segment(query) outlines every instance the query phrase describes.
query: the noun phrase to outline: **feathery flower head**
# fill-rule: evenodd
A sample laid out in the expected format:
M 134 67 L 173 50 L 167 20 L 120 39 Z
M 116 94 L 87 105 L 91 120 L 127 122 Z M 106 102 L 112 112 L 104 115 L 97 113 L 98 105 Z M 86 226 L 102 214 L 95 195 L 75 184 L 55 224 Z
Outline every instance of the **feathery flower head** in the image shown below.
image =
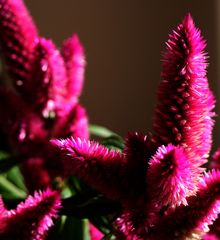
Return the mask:
M 178 26 L 176 30 L 171 34 L 167 44 L 166 52 L 164 53 L 163 60 L 162 81 L 160 84 L 158 92 L 158 104 L 155 112 L 154 129 L 158 136 L 158 141 L 164 144 L 170 143 L 184 147 L 188 158 L 193 162 L 195 168 L 199 167 L 204 164 L 207 160 L 211 146 L 212 141 L 211 137 L 213 125 L 213 121 L 211 117 L 215 114 L 211 111 L 214 107 L 214 98 L 209 88 L 206 75 L 207 61 L 206 63 L 207 55 L 204 51 L 205 46 L 205 42 L 201 36 L 200 31 L 196 28 L 189 13 Z
M 182 205 L 172 210 L 167 212 L 160 220 L 158 224 L 155 228 L 153 232 L 154 233 L 150 232 L 150 237 L 152 234 L 152 239 L 158 239 L 162 238 L 166 240 L 171 239 L 201 239 L 201 237 L 205 235 L 205 233 L 209 231 L 209 225 L 212 225 L 217 218 L 220 211 L 220 172 L 217 170 L 213 170 L 212 172 L 206 173 L 199 183 L 197 195 L 196 196 L 192 196 L 187 199 L 188 205 L 186 206 Z
M 23 202 L 19 204 L 15 210 L 6 210 L 1 214 L 0 219 L 0 235 L 1 239 L 6 239 L 11 240 L 15 239 L 32 240 L 43 240 L 48 230 L 53 224 L 53 218 L 57 218 L 57 212 L 60 207 L 60 197 L 58 192 L 52 191 L 48 189 L 46 191 L 37 193 L 35 192 L 34 196 L 30 196 Z
M 150 194 L 154 203 L 161 207 L 169 205 L 172 207 L 182 204 L 187 205 L 186 197 L 191 195 L 193 193 L 195 186 L 193 179 L 190 163 L 186 157 L 183 148 L 173 146 L 172 144 L 168 144 L 166 147 L 164 146 L 159 147 L 156 154 L 152 158 L 149 162 L 149 168 L 147 172 L 147 180 L 149 187 Z
M 85 59 L 84 54 L 84 50 L 81 43 L 80 42 L 78 36 L 74 33 L 70 38 L 65 41 L 64 41 L 61 51 L 62 49 L 62 55 L 64 59 L 66 64 L 67 72 L 68 76 L 67 89 L 71 89 L 68 91 L 71 92 L 71 96 L 69 93 L 69 97 L 71 100 L 73 96 L 77 97 L 81 94 L 84 80 L 84 71 L 86 62 Z M 72 67 L 75 66 L 74 68 Z
M 63 153 L 64 157 L 64 164 L 66 169 L 67 175 L 73 173 L 90 185 L 100 191 L 105 193 L 109 197 L 114 199 L 119 197 L 125 192 L 121 192 L 120 183 L 123 176 L 124 160 L 124 156 L 119 152 L 114 150 L 110 150 L 107 148 L 92 141 L 82 140 L 79 138 L 71 138 L 63 140 L 52 140 L 51 142 L 55 145 L 59 147 Z

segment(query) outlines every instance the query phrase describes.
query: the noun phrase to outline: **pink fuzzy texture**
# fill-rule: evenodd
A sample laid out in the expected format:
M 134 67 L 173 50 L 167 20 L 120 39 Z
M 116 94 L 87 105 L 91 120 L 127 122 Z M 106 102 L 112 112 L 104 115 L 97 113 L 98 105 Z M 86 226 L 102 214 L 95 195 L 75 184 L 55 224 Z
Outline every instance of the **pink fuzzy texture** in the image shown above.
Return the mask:
M 76 34 L 68 39 L 64 44 L 61 53 L 52 41 L 39 36 L 37 29 L 23 1 L 21 0 L 0 0 L 0 46 L 5 67 L 9 74 L 11 83 L 15 86 L 16 92 L 9 90 L 6 84 L 0 90 L 0 115 L 1 131 L 8 137 L 7 141 L 10 143 L 12 151 L 24 156 L 25 161 L 22 165 L 22 169 L 26 182 L 30 191 L 43 188 L 53 181 L 55 172 L 59 176 L 63 177 L 62 166 L 59 166 L 60 162 L 56 151 L 48 144 L 49 139 L 63 137 L 73 137 L 89 138 L 88 127 L 88 118 L 85 110 L 78 102 L 78 98 L 81 93 L 83 84 L 85 62 L 84 58 L 84 49 Z M 34 170 L 35 174 L 31 174 Z
M 196 196 L 192 196 L 187 199 L 188 205 L 186 206 L 182 205 L 175 209 L 167 212 L 160 220 L 155 228 L 150 233 L 150 239 L 177 239 L 193 239 L 197 237 L 199 239 L 203 236 L 209 231 L 209 225 L 212 225 L 217 218 L 220 211 L 220 172 L 214 170 L 206 174 L 201 180 L 198 187 L 198 191 Z
M 93 187 L 102 192 L 109 198 L 120 200 L 124 206 L 139 206 L 140 208 L 144 208 L 146 204 L 146 195 L 147 191 L 146 178 L 146 173 L 148 165 L 148 161 L 152 153 L 156 152 L 156 149 L 151 141 L 151 138 L 139 133 L 129 133 L 126 138 L 124 151 L 122 153 L 112 150 L 110 150 L 103 146 L 91 141 L 88 141 L 77 138 L 71 138 L 63 140 L 53 140 L 52 142 L 60 148 L 63 155 L 63 162 L 65 166 L 67 174 L 74 173 Z
M 204 51 L 205 46 L 205 42 L 201 36 L 200 31 L 196 28 L 190 15 L 187 15 L 171 35 L 167 43 L 167 48 L 164 54 L 163 59 L 162 81 L 158 90 L 158 104 L 155 112 L 154 129 L 158 136 L 158 141 L 164 144 L 171 143 L 175 145 L 179 145 L 185 148 L 188 159 L 194 164 L 195 168 L 201 171 L 199 167 L 207 162 L 207 158 L 211 147 L 212 139 L 213 120 L 212 120 L 214 104 L 214 98 L 209 88 L 206 75 L 207 61 L 207 55 Z
M 149 163 L 149 168 L 147 172 L 147 183 L 148 181 L 150 195 L 154 204 L 161 208 L 168 205 L 171 207 L 175 207 L 181 204 L 187 205 L 186 197 L 191 196 L 195 189 L 195 185 L 193 179 L 193 173 L 191 169 L 190 163 L 186 157 L 183 149 L 179 147 L 176 147 L 171 144 L 158 148 L 157 152 L 152 158 Z
M 52 143 L 56 145 L 60 148 L 64 155 L 63 159 L 66 169 L 67 175 L 73 173 L 93 187 L 107 195 L 109 198 L 117 199 L 126 193 L 122 190 L 123 170 L 125 162 L 124 157 L 121 153 L 113 150 L 110 150 L 103 146 L 91 141 L 82 140 L 79 138 L 71 138 L 64 140 L 53 140 Z
M 67 72 L 68 76 L 67 89 L 69 89 L 69 98 L 72 99 L 72 97 L 77 97 L 81 95 L 83 85 L 84 81 L 84 71 L 86 63 L 84 54 L 84 50 L 82 45 L 77 35 L 73 34 L 72 36 L 63 43 L 62 50 L 62 54 L 66 64 Z
M 45 239 L 46 233 L 53 224 L 53 218 L 57 218 L 57 212 L 60 208 L 60 197 L 58 192 L 52 191 L 48 189 L 46 191 L 37 193 L 36 191 L 34 196 L 30 196 L 23 202 L 19 204 L 15 210 L 4 210 L 0 217 L 0 238 L 10 240 L 18 239 L 27 240 L 41 240 Z
M 24 93 L 28 94 L 28 87 L 33 76 L 30 70 L 33 68 L 33 64 L 35 60 L 34 53 L 34 49 L 37 43 L 37 38 L 38 34 L 35 25 L 22 0 L 0 0 L 0 46 L 5 58 L 6 64 L 8 71 L 12 78 L 14 84 L 18 90 Z

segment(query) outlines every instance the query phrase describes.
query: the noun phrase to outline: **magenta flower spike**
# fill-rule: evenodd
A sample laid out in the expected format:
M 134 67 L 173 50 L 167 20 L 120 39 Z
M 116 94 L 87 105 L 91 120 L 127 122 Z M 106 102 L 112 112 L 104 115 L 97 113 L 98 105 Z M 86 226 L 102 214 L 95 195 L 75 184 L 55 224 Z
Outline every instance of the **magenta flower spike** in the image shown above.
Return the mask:
M 193 194 L 195 187 L 193 177 L 193 173 L 191 169 L 190 163 L 186 157 L 184 151 L 181 147 L 176 147 L 171 144 L 167 146 L 163 146 L 159 147 L 156 154 L 152 158 L 149 162 L 149 168 L 147 172 L 147 182 L 149 186 L 150 195 L 152 199 L 150 200 L 160 209 L 167 206 L 175 207 L 181 204 L 187 205 L 187 197 Z
M 45 239 L 46 234 L 49 229 L 53 224 L 53 219 L 57 218 L 57 213 L 60 208 L 60 198 L 59 193 L 48 189 L 43 192 L 35 192 L 34 196 L 30 196 L 23 202 L 19 204 L 15 210 L 6 210 L 1 203 L 0 230 L 0 239 L 11 240 L 17 239 L 28 240 L 41 240 Z
M 84 53 L 84 49 L 77 35 L 73 34 L 72 36 L 63 43 L 62 50 L 62 55 L 64 59 L 66 65 L 68 78 L 67 87 L 68 90 L 69 88 L 69 96 L 68 94 L 69 99 L 72 99 L 72 97 L 77 97 L 81 95 L 83 85 L 84 81 L 84 71 L 86 63 Z
M 212 112 L 215 100 L 209 88 L 206 75 L 207 61 L 207 55 L 204 51 L 205 46 L 205 42 L 201 36 L 200 31 L 196 28 L 189 13 L 178 26 L 176 30 L 170 35 L 170 39 L 166 43 L 167 47 L 163 57 L 162 81 L 158 90 L 158 102 L 155 113 L 154 125 L 153 126 L 156 133 L 158 142 L 165 145 L 169 143 L 182 146 L 185 150 L 188 158 L 194 165 L 196 169 L 207 162 L 212 141 L 213 117 L 214 113 Z
M 99 191 L 100 191 L 110 198 L 119 200 L 124 206 L 139 205 L 143 207 L 146 200 L 146 172 L 148 164 L 148 158 L 152 152 L 154 152 L 150 138 L 142 134 L 134 133 L 129 133 L 126 139 L 125 148 L 123 153 L 109 149 L 92 141 L 88 141 L 77 138 L 76 139 L 72 138 L 63 140 L 53 140 L 52 143 L 59 147 L 63 155 L 63 165 L 65 165 L 67 175 L 74 173 L 91 186 Z
M 125 191 L 121 192 L 121 178 L 123 178 L 124 159 L 123 155 L 119 152 L 112 150 L 110 150 L 103 146 L 91 141 L 82 140 L 78 138 L 75 139 L 71 138 L 64 140 L 53 140 L 52 143 L 56 145 L 60 148 L 64 155 L 63 159 L 63 163 L 66 169 L 66 174 L 69 175 L 73 173 L 93 187 L 100 191 L 105 193 L 109 197 L 114 199 L 116 198 L 120 198 Z M 68 157 L 65 156 L 68 155 Z
M 38 56 L 38 64 L 36 68 L 35 77 L 35 81 L 33 81 L 33 87 L 32 92 L 36 90 L 36 99 L 33 100 L 37 106 L 42 112 L 43 117 L 49 118 L 51 113 L 59 115 L 62 108 L 65 109 L 63 105 L 64 98 L 66 93 L 65 92 L 66 83 L 67 79 L 65 66 L 64 61 L 60 53 L 52 41 L 44 38 L 39 38 L 39 42 L 36 49 L 36 53 Z
M 205 175 L 201 180 L 198 187 L 198 191 L 196 196 L 192 196 L 187 199 L 188 205 L 186 206 L 182 205 L 175 209 L 167 212 L 160 220 L 154 230 L 150 234 L 149 239 L 162 239 L 166 240 L 171 239 L 200 239 L 209 231 L 209 227 L 217 218 L 220 211 L 220 172 L 217 170 L 213 170 L 210 172 L 205 174 Z
M 35 25 L 22 0 L 0 0 L 0 42 L 1 52 L 3 52 L 7 68 L 9 73 L 13 79 L 13 83 L 18 90 L 24 93 L 28 93 L 28 88 L 31 83 L 33 75 L 31 70 L 35 61 L 34 51 L 38 40 L 37 41 L 38 34 Z

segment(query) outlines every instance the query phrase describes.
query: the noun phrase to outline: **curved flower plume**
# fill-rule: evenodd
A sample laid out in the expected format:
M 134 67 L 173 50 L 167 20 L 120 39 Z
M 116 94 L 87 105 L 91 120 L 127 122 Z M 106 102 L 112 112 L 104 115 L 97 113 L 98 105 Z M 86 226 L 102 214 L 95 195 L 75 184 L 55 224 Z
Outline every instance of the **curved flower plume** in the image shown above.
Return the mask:
M 68 39 L 63 43 L 62 50 L 62 55 L 65 61 L 67 70 L 68 77 L 67 88 L 70 89 L 71 95 L 69 95 L 70 99 L 74 96 L 75 97 L 81 96 L 80 95 L 82 90 L 84 79 L 84 75 L 85 63 L 86 65 L 84 54 L 84 50 L 76 34 L 74 34 Z
M 192 194 L 195 188 L 195 184 L 193 180 L 193 176 L 190 164 L 186 157 L 182 148 L 173 146 L 171 143 L 167 147 L 163 146 L 159 147 L 156 154 L 152 158 L 149 163 L 149 168 L 147 172 L 147 180 L 149 187 L 150 195 L 154 204 L 161 208 L 168 205 L 172 207 L 175 207 L 181 204 L 187 205 L 186 198 Z
M 1 199 L 0 209 L 1 213 L 0 220 L 0 239 L 6 239 L 11 240 L 15 239 L 32 240 L 45 239 L 46 233 L 53 224 L 53 218 L 57 218 L 57 212 L 60 208 L 60 197 L 58 192 L 52 191 L 48 189 L 48 190 L 39 193 L 35 192 L 34 196 L 30 196 L 23 202 L 19 204 L 15 210 L 7 210 L 4 206 Z
M 215 114 L 211 111 L 214 107 L 214 98 L 209 88 L 206 76 L 207 59 L 207 55 L 204 51 L 205 46 L 205 42 L 201 36 L 200 31 L 196 28 L 190 15 L 187 15 L 182 22 L 171 35 L 167 43 L 167 48 L 164 54 L 163 59 L 162 81 L 160 84 L 158 92 L 158 104 L 155 112 L 154 129 L 158 136 L 158 141 L 164 144 L 170 143 L 184 147 L 187 155 L 196 168 L 206 163 L 209 153 L 212 141 L 212 135 L 213 123 L 212 116 Z
M 72 139 L 60 140 L 53 140 L 52 143 L 58 146 L 62 151 L 64 155 L 64 162 L 66 170 L 67 175 L 74 173 L 93 187 L 100 191 L 105 193 L 109 197 L 114 199 L 119 197 L 126 193 L 122 192 L 121 183 L 123 177 L 124 159 L 123 155 L 119 152 L 112 150 L 107 149 L 103 146 L 91 141 L 82 140 L 79 138 L 75 139 L 71 138 Z M 69 155 L 68 159 L 65 155 Z
M 6 82 L 0 91 L 0 99 L 4 100 L 0 102 L 1 128 L 1 132 L 8 136 L 12 151 L 25 156 L 25 160 L 22 166 L 22 170 L 30 191 L 47 187 L 54 177 L 55 172 L 62 177 L 62 166 L 59 166 L 59 162 L 58 157 L 48 142 L 52 138 L 66 138 L 71 136 L 85 138 L 89 138 L 88 129 L 88 118 L 85 109 L 78 103 L 78 99 L 81 93 L 83 84 L 85 61 L 83 46 L 75 34 L 65 42 L 60 52 L 52 41 L 39 36 L 35 25 L 22 0 L 0 0 L 0 45 L 4 66 L 9 76 L 11 81 L 8 85 L 14 85 L 13 91 L 9 92 Z M 35 174 L 29 175 L 34 170 Z M 59 169 L 53 169 L 55 167 Z
M 103 193 L 110 198 L 120 200 L 124 206 L 139 205 L 143 206 L 146 196 L 146 171 L 148 164 L 148 159 L 151 153 L 155 151 L 151 145 L 150 138 L 142 134 L 134 133 L 129 133 L 126 139 L 125 145 L 126 145 L 124 152 L 122 153 L 109 149 L 95 142 L 72 138 L 63 140 L 53 140 L 52 142 L 60 148 L 64 156 L 63 159 L 67 174 L 74 173 L 90 185 Z
M 209 225 L 212 225 L 217 218 L 220 211 L 220 173 L 218 170 L 214 170 L 206 174 L 199 183 L 197 195 L 192 197 L 188 198 L 188 205 L 186 206 L 182 205 L 172 211 L 166 213 L 160 220 L 158 224 L 155 228 L 150 234 L 150 237 L 152 234 L 152 239 L 189 239 L 201 239 L 209 229 Z

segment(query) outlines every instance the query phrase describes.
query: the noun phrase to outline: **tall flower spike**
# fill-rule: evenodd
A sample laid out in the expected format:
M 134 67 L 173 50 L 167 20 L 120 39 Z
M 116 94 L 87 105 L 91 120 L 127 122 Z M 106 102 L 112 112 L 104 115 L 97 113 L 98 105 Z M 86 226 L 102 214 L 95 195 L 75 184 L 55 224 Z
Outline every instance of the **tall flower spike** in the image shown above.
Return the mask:
M 34 61 L 34 49 L 36 45 L 38 33 L 34 23 L 25 6 L 22 0 L 0 0 L 0 43 L 1 51 L 3 51 L 6 63 L 7 68 L 13 80 L 14 85 L 20 90 L 28 94 L 28 85 L 30 84 L 31 78 L 30 69 L 32 69 Z
M 34 102 L 39 101 L 45 105 L 43 109 L 43 116 L 47 119 L 52 112 L 58 112 L 58 115 L 61 110 L 65 109 L 65 106 L 63 106 L 63 99 L 65 96 L 66 84 L 67 80 L 66 71 L 63 58 L 58 50 L 52 41 L 44 38 L 40 38 L 36 51 L 40 60 L 36 69 L 35 78 L 32 91 L 37 91 L 37 98 Z
M 64 140 L 53 140 L 52 143 L 58 146 L 66 156 L 68 157 L 64 156 L 64 163 L 66 170 L 67 175 L 74 173 L 91 186 L 102 192 L 107 196 L 113 199 L 117 199 L 127 194 L 122 191 L 121 185 L 123 180 L 124 164 L 124 156 L 119 152 L 112 150 L 107 149 L 103 146 L 91 141 L 82 140 L 78 138 L 76 139 L 71 138 Z
M 48 189 L 46 191 L 38 193 L 36 192 L 33 197 L 29 196 L 25 201 L 19 204 L 15 210 L 6 211 L 1 214 L 0 219 L 0 238 L 10 240 L 18 239 L 27 240 L 41 240 L 45 239 L 45 235 L 49 228 L 54 224 L 52 219 L 57 217 L 57 212 L 60 207 L 60 197 L 58 192 L 55 192 Z
M 167 213 L 161 220 L 155 228 L 152 235 L 152 239 L 162 239 L 166 240 L 171 239 L 201 239 L 209 229 L 209 225 L 212 225 L 217 218 L 220 211 L 220 171 L 216 170 L 212 170 L 211 172 L 205 174 L 203 178 L 200 182 L 198 187 L 198 191 L 196 196 L 191 196 L 188 200 L 188 205 L 186 206 L 182 205 L 172 211 Z
M 192 194 L 195 189 L 190 163 L 186 157 L 182 148 L 173 146 L 171 143 L 167 146 L 162 146 L 158 149 L 156 154 L 152 158 L 149 163 L 149 168 L 147 172 L 147 182 L 149 186 L 149 196 L 151 197 L 151 201 L 155 204 L 160 208 L 164 207 L 168 205 L 171 207 L 175 207 L 181 204 L 187 205 L 186 198 Z
M 162 81 L 158 90 L 158 102 L 155 113 L 154 125 L 153 126 L 155 131 L 158 135 L 158 141 L 164 144 L 170 143 L 184 147 L 186 151 L 187 157 L 192 162 L 196 168 L 202 165 L 207 161 L 212 141 L 211 137 L 213 126 L 212 116 L 215 114 L 211 111 L 214 107 L 214 98 L 209 88 L 206 74 L 207 60 L 207 55 L 204 51 L 205 46 L 205 42 L 201 36 L 200 31 L 196 28 L 190 15 L 187 15 L 182 22 L 171 35 L 167 43 L 167 47 L 163 57 Z
M 86 62 L 85 61 L 84 50 L 82 45 L 79 40 L 78 35 L 74 34 L 63 43 L 62 50 L 62 54 L 66 64 L 67 73 L 68 77 L 67 87 L 68 91 L 68 95 L 69 99 L 80 96 L 82 90 L 84 79 L 84 71 Z

